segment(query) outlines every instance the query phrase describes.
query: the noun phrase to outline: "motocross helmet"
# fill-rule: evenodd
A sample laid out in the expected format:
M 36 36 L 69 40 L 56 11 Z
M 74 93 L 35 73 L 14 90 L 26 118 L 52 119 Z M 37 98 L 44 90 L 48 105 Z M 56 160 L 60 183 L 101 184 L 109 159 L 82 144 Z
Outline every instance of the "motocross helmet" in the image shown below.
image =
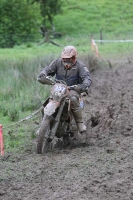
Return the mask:
M 77 55 L 77 51 L 75 47 L 73 46 L 66 46 L 63 50 L 61 54 L 61 58 L 62 58 L 64 66 L 68 69 L 74 64 L 75 64 Z
M 77 57 L 77 51 L 75 47 L 73 46 L 66 46 L 63 50 L 61 54 L 61 58 L 63 59 L 64 58 L 72 58 L 73 56 Z

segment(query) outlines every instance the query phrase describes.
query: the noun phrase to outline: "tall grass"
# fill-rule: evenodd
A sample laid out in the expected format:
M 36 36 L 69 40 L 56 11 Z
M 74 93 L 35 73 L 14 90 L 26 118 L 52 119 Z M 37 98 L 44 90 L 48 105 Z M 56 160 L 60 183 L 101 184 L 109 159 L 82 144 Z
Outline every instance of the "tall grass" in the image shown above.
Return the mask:
M 25 59 L 16 60 L 12 59 L 1 61 L 0 62 L 1 69 L 0 72 L 0 89 L 1 87 L 0 94 L 0 109 L 4 116 L 8 116 L 12 122 L 19 119 L 19 116 L 22 111 L 29 110 L 37 109 L 49 94 L 48 86 L 46 86 L 42 85 L 37 82 L 37 77 L 39 74 L 42 68 L 44 67 L 54 59 L 54 57 L 48 57 L 43 56 L 45 57 L 36 57 L 31 59 L 23 58 Z

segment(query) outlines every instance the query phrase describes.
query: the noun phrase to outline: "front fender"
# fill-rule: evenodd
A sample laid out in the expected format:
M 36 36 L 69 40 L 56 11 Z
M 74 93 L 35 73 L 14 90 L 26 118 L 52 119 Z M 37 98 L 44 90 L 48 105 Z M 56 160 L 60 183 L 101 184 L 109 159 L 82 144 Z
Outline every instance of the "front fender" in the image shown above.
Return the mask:
M 56 108 L 58 108 L 60 106 L 60 102 L 57 102 L 52 100 L 52 101 L 49 102 L 46 106 L 45 108 L 44 106 L 44 114 L 48 115 L 49 116 L 53 114 L 55 112 Z

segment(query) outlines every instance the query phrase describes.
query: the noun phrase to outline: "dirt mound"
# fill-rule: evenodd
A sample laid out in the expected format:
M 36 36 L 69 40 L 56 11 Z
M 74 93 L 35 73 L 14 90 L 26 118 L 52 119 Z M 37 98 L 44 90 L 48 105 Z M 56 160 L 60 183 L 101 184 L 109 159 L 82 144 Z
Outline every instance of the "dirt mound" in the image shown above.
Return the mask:
M 91 75 L 93 80 L 88 96 L 85 101 L 84 117 L 88 130 L 87 137 L 88 141 L 85 145 L 80 135 L 77 145 L 63 149 L 58 149 L 45 155 L 37 155 L 34 151 L 29 153 L 21 153 L 17 155 L 12 153 L 4 156 L 0 158 L 0 199 L 3 200 L 53 200 L 57 199 L 64 200 L 86 200 L 90 199 L 95 200 L 113 200 L 119 199 L 124 200 L 128 200 L 133 199 L 133 154 L 133 111 L 132 107 L 133 97 L 133 67 L 130 63 L 124 66 L 120 66 L 110 69 L 100 69 L 96 71 Z M 83 139 L 87 138 L 83 135 Z
M 127 136 L 133 135 L 132 134 L 132 130 L 133 126 L 132 122 L 133 116 L 133 104 L 132 106 L 133 98 L 133 78 L 132 80 L 133 67 L 129 65 L 127 65 L 123 67 L 118 67 L 114 69 L 110 70 L 104 70 L 96 71 L 96 72 L 93 76 L 93 84 L 90 90 L 90 93 L 88 98 L 86 104 L 85 110 L 87 110 L 87 112 L 85 112 L 85 118 L 88 119 L 86 124 L 90 123 L 88 128 L 91 127 L 91 134 L 92 136 L 97 135 L 97 137 L 104 137 L 109 134 L 110 135 L 116 135 L 121 134 Z

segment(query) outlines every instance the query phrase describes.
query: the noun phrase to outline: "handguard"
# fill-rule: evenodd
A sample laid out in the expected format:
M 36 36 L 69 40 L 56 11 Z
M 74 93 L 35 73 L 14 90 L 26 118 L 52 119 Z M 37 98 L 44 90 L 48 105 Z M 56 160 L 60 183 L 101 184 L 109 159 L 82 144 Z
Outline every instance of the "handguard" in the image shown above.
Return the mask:
M 54 83 L 54 82 L 50 76 L 45 76 L 44 74 L 40 74 L 42 75 L 38 76 L 37 81 L 43 84 L 49 85 L 53 85 Z

